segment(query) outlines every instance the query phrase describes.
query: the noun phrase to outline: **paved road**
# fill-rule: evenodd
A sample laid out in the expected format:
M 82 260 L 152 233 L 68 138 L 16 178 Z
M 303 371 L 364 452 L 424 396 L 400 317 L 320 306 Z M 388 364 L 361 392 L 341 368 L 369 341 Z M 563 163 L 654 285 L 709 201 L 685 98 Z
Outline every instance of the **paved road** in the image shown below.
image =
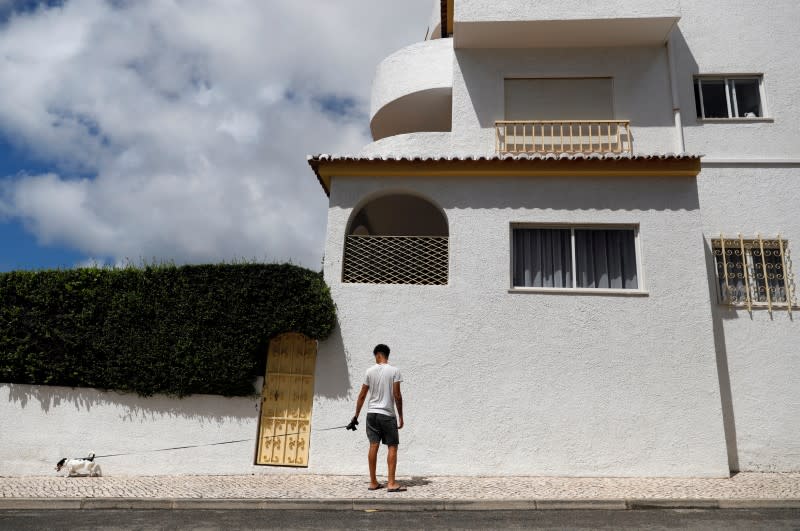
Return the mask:
M 0 511 L 0 530 L 7 530 L 121 530 L 153 530 L 176 529 L 209 530 L 226 529 L 320 529 L 407 529 L 478 529 L 482 530 L 495 529 L 624 529 L 661 530 L 667 529 L 738 530 L 772 529 L 800 531 L 800 510 L 776 510 L 651 510 L 619 511 L 588 510 L 570 511 L 500 511 L 374 512 L 352 511 L 184 510 L 88 510 Z

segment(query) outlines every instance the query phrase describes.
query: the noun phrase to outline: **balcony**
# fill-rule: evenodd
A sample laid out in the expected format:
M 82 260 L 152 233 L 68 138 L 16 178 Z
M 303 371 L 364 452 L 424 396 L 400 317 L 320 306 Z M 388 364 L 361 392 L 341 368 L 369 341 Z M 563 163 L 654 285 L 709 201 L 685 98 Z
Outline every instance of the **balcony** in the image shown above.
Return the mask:
M 372 87 L 370 128 L 374 140 L 407 133 L 428 132 L 446 132 L 451 130 L 453 74 L 453 51 L 451 39 L 437 39 L 415 44 L 400 50 L 387 58 L 378 66 Z
M 455 3 L 454 26 L 454 48 L 533 48 L 643 46 L 661 45 L 666 41 L 671 30 L 680 18 L 680 0 L 609 0 L 601 2 L 591 2 L 584 0 L 540 0 L 525 2 L 517 0 L 460 0 Z
M 582 121 L 538 120 L 502 120 L 495 123 L 495 136 L 497 153 L 503 155 L 507 154 L 566 153 L 572 154 L 581 153 L 585 154 L 598 153 L 622 153 L 633 154 L 633 136 L 631 136 L 631 123 L 627 120 L 586 120 Z

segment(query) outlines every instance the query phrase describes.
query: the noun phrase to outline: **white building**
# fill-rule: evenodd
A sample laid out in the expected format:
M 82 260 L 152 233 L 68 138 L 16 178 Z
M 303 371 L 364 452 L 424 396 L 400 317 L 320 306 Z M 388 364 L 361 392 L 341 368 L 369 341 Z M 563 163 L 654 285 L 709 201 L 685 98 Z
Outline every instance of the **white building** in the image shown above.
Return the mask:
M 338 309 L 339 324 L 333 336 L 319 345 L 297 334 L 276 338 L 270 348 L 263 397 L 144 398 L 94 390 L 0 384 L 0 424 L 18 429 L 0 431 L 0 475 L 50 474 L 57 459 L 95 449 L 105 474 L 286 473 L 289 465 L 292 472 L 366 474 L 367 441 L 362 427 L 356 434 L 333 428 L 348 423 L 375 343 L 387 343 L 404 376 L 405 417 L 398 468 L 399 475 L 727 476 L 731 471 L 800 471 L 800 317 L 791 254 L 800 244 L 800 193 L 792 179 L 800 179 L 800 74 L 796 57 L 800 3 L 775 0 L 769 6 L 732 0 L 536 0 L 436 0 L 425 41 L 396 52 L 379 64 L 373 86 L 371 127 L 375 141 L 352 156 L 320 155 L 309 160 L 330 200 L 324 271 Z
M 313 428 L 348 420 L 374 345 L 382 341 L 393 347 L 392 362 L 403 368 L 407 426 L 401 432 L 400 474 L 503 474 L 617 476 L 726 476 L 731 471 L 800 471 L 800 329 L 790 253 L 800 242 L 800 193 L 792 180 L 800 177 L 800 105 L 796 103 L 799 4 L 785 0 L 774 1 L 770 8 L 733 0 L 686 0 L 590 2 L 583 0 L 436 0 L 426 40 L 396 52 L 378 66 L 372 93 L 371 128 L 375 141 L 355 156 L 319 155 L 309 160 L 330 200 L 324 270 L 338 308 L 340 325 L 334 338 L 321 345 L 317 362 Z M 315 432 L 311 439 L 309 471 L 353 474 L 365 466 L 366 441 L 362 431 L 357 442 L 336 432 Z

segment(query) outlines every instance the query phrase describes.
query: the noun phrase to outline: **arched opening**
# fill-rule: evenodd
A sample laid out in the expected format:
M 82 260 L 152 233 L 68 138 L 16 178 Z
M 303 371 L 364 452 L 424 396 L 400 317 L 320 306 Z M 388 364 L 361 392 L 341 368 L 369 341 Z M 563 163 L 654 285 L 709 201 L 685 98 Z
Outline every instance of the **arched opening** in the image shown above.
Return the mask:
M 449 233 L 446 215 L 433 203 L 415 195 L 396 193 L 379 197 L 366 203 L 352 217 L 346 236 L 343 266 L 343 283 L 447 285 L 448 275 Z
M 392 194 L 379 197 L 370 201 L 360 208 L 352 219 L 348 234 L 364 235 L 397 236 L 448 236 L 448 229 L 447 220 L 443 212 L 436 206 L 430 202 L 420 197 L 406 194 Z

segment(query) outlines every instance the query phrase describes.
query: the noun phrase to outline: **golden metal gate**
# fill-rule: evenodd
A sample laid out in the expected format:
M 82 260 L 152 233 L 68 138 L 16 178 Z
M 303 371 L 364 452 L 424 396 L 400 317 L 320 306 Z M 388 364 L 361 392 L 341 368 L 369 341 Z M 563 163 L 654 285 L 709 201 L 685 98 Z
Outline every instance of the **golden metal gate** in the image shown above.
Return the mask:
M 262 396 L 257 464 L 268 465 L 304 467 L 308 466 L 308 462 L 317 342 L 300 333 L 285 333 L 271 340 L 269 347 L 265 380 Z

